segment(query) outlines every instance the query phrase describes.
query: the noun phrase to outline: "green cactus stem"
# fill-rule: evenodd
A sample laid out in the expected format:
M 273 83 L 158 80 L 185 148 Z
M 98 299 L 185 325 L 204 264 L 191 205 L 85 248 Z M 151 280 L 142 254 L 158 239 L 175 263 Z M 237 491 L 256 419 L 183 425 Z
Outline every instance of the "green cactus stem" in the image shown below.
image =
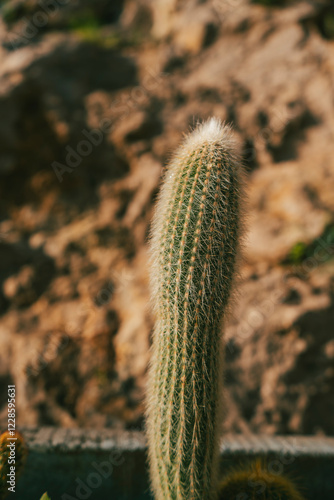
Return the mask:
M 156 317 L 149 377 L 147 415 L 147 428 L 152 487 L 157 499 L 190 500 L 207 500 L 215 497 L 222 394 L 222 323 L 230 298 L 238 247 L 240 228 L 241 168 L 235 144 L 231 136 L 230 128 L 213 118 L 195 129 L 184 141 L 167 169 L 156 207 L 151 240 L 151 266 L 152 298 Z

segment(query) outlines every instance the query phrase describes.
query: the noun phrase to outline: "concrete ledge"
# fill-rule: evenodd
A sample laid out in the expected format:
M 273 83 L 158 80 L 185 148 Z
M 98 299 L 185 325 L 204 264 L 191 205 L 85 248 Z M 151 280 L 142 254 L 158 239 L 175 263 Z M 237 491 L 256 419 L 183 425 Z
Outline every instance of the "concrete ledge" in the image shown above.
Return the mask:
M 24 474 L 17 480 L 17 493 L 10 494 L 10 498 L 23 500 L 38 500 L 44 491 L 48 491 L 52 500 L 108 500 L 147 500 L 152 498 L 149 491 L 146 458 L 146 445 L 144 435 L 139 432 L 122 432 L 109 429 L 97 430 L 48 428 L 37 429 L 21 429 L 29 448 L 29 454 Z M 334 438 L 296 436 L 280 437 L 229 435 L 224 438 L 221 450 L 221 469 L 224 474 L 231 466 L 240 465 L 258 457 L 264 459 L 268 469 L 278 474 L 284 474 L 296 481 L 307 500 L 334 500 Z

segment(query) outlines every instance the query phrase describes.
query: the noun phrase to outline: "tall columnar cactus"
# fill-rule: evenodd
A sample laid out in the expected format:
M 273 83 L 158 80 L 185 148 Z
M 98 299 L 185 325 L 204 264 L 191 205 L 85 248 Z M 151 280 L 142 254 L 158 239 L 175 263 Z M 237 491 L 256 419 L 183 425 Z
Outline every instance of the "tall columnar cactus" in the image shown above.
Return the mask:
M 221 324 L 230 297 L 237 252 L 240 227 L 240 201 L 241 167 L 229 128 L 216 119 L 211 119 L 194 130 L 184 141 L 167 170 L 157 204 L 152 228 L 151 257 L 152 298 L 156 316 L 156 323 L 153 340 L 148 392 L 147 424 L 152 486 L 157 499 L 190 500 L 207 500 L 215 497 L 222 391 L 222 353 Z

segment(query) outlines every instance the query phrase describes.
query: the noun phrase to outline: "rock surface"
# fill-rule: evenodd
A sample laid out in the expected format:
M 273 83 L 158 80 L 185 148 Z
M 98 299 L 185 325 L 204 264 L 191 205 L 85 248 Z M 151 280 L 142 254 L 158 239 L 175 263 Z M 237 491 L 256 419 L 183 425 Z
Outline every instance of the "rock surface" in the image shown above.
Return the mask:
M 130 0 L 116 3 L 99 2 L 60 6 L 33 35 L 23 35 L 30 21 L 35 27 L 39 2 L 3 2 L 0 36 L 2 41 L 0 75 L 0 254 L 2 263 L 0 297 L 1 318 L 0 333 L 0 426 L 7 426 L 7 384 L 17 384 L 17 423 L 22 426 L 43 425 L 142 428 L 145 382 L 153 320 L 149 307 L 146 245 L 154 201 L 164 167 L 185 132 L 198 121 L 214 115 L 233 124 L 244 155 L 248 198 L 243 254 L 235 303 L 226 324 L 226 418 L 224 424 L 226 431 L 334 435 L 334 350 L 333 337 L 334 303 L 334 172 L 333 137 L 334 43 L 329 28 L 330 2 L 295 2 L 284 7 L 270 8 L 246 0 L 191 2 Z

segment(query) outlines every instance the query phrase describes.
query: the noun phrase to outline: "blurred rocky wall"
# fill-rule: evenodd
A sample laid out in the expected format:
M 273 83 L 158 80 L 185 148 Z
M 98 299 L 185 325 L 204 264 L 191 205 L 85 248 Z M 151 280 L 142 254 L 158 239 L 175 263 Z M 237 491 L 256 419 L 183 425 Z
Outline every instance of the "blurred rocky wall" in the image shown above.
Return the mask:
M 153 319 L 149 307 L 146 245 L 153 205 L 164 167 L 184 133 L 199 121 L 214 115 L 232 124 L 243 153 L 247 179 L 248 206 L 242 262 L 236 300 L 225 329 L 226 347 L 226 430 L 238 432 L 333 434 L 334 386 L 334 280 L 334 157 L 333 153 L 334 11 L 331 2 L 278 2 L 278 7 L 245 0 L 182 1 L 172 0 L 111 2 L 25 1 L 1 2 L 0 47 L 0 235 L 1 277 L 0 298 L 0 423 L 6 427 L 7 384 L 17 384 L 18 425 L 107 426 L 142 428 L 143 422 L 145 380 Z

